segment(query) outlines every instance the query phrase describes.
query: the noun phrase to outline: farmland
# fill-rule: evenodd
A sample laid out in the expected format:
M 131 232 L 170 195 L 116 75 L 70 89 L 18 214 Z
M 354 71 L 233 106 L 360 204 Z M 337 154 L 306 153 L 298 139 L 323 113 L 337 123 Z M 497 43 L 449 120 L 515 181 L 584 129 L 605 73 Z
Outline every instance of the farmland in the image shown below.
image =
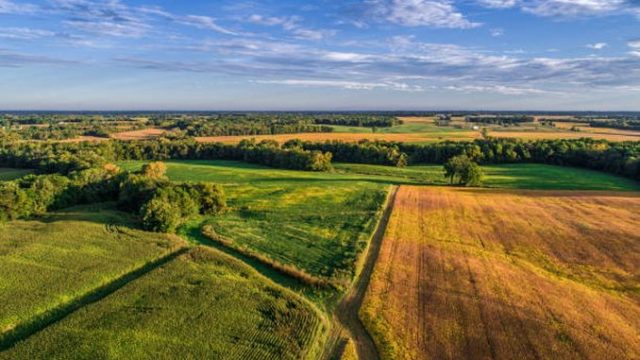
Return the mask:
M 357 142 L 365 139 L 397 142 L 418 143 L 431 143 L 445 140 L 466 141 L 483 138 L 480 130 L 474 130 L 462 119 L 455 119 L 450 126 L 435 126 L 433 117 L 400 117 L 404 124 L 391 127 L 376 128 L 375 131 L 366 127 L 332 126 L 333 132 L 266 135 L 227 136 L 198 137 L 196 139 L 201 142 L 219 142 L 233 144 L 242 140 L 254 138 L 259 141 L 266 140 L 274 140 L 281 143 L 295 139 L 299 139 L 307 141 L 326 141 L 333 140 L 351 142 Z M 581 131 L 572 131 L 567 122 L 559 122 L 557 127 L 546 127 L 535 124 L 508 127 L 494 126 L 481 126 L 487 128 L 491 136 L 498 138 L 517 138 L 530 140 L 553 139 L 575 139 L 584 138 L 603 139 L 613 141 L 640 141 L 640 133 L 636 131 L 590 128 L 591 127 L 580 127 Z
M 419 166 L 400 169 L 371 165 L 337 164 L 337 173 L 314 173 L 271 169 L 260 166 L 224 161 L 175 161 L 168 163 L 168 177 L 175 181 L 209 181 L 224 185 L 228 199 L 230 210 L 222 215 L 201 219 L 190 224 L 191 230 L 184 230 L 185 234 L 197 234 L 202 225 L 210 225 L 223 238 L 231 242 L 226 244 L 238 249 L 246 248 L 281 263 L 292 265 L 311 275 L 344 283 L 353 276 L 355 260 L 366 245 L 389 184 L 445 184 L 440 166 Z M 508 165 L 487 167 L 486 187 L 529 188 L 623 190 L 639 190 L 637 183 L 626 179 L 579 169 L 572 169 L 541 165 Z M 121 163 L 127 169 L 138 169 L 143 162 Z
M 532 141 L 497 139 L 503 134 L 585 134 L 599 129 L 530 124 L 528 116 L 487 118 L 488 135 L 477 129 L 482 117 L 452 120 L 453 125 L 435 125 L 433 117 L 397 119 L 386 115 L 335 115 L 317 118 L 312 114 L 257 114 L 257 123 L 248 114 L 155 114 L 150 116 L 110 115 L 110 125 L 84 115 L 66 124 L 66 115 L 52 116 L 43 131 L 24 130 L 40 118 L 19 116 L 7 123 L 6 146 L 0 148 L 0 216 L 0 266 L 8 271 L 1 278 L 0 358 L 99 358 L 378 359 L 478 358 L 637 357 L 638 315 L 638 230 L 640 203 L 640 144 L 588 140 Z M 325 135 L 346 137 L 371 136 L 405 141 L 411 136 L 427 144 L 364 143 L 244 142 L 238 145 L 194 141 L 194 136 L 232 135 L 233 142 L 243 137 L 314 140 Z M 75 143 L 73 133 L 102 141 Z M 621 129 L 604 129 L 598 133 L 617 134 Z M 462 178 L 475 173 L 473 183 Z
M 249 267 L 219 252 L 202 248 L 195 248 L 122 288 L 99 302 L 88 305 L 64 319 L 0 355 L 1 359 L 82 358 L 122 358 L 133 359 L 166 358 L 281 359 L 314 359 L 318 357 L 327 325 L 313 308 L 295 295 L 286 290 L 271 284 Z
M 354 273 L 355 261 L 368 242 L 368 238 L 376 223 L 376 218 L 386 194 L 387 185 L 367 181 L 364 177 L 342 177 L 329 174 L 316 174 L 296 171 L 276 170 L 234 162 L 170 162 L 167 175 L 174 181 L 209 181 L 223 184 L 227 195 L 230 210 L 222 215 L 202 219 L 192 224 L 192 233 L 204 225 L 212 225 L 215 231 L 223 237 L 231 239 L 235 248 L 246 247 L 284 264 L 293 265 L 312 275 L 344 283 L 350 280 Z M 125 168 L 141 167 L 142 162 L 123 163 Z
M 148 233 L 130 228 L 133 224 L 131 217 L 114 210 L 108 205 L 80 207 L 53 214 L 44 220 L 16 221 L 0 225 L 0 262 L 2 269 L 0 300 L 3 305 L 0 309 L 0 341 L 8 333 L 15 329 L 36 324 L 50 313 L 72 302 L 76 298 L 110 282 L 154 260 L 171 253 L 185 243 L 175 236 Z
M 640 313 L 638 273 L 640 239 L 637 229 L 640 218 L 640 193 L 587 192 L 482 190 L 408 187 L 401 186 L 361 314 L 385 359 L 498 358 L 637 358 L 640 354 L 637 340 L 640 329 Z

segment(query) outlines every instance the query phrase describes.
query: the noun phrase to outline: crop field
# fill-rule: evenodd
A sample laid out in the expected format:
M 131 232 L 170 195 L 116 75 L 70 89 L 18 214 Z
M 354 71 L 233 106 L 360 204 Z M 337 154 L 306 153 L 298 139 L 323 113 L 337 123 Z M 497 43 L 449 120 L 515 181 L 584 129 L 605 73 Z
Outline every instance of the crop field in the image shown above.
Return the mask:
M 361 314 L 385 359 L 509 358 L 528 359 L 585 358 L 595 359 L 640 358 L 640 284 L 638 276 L 640 269 L 640 193 L 595 192 L 425 188 L 408 186 L 400 189 Z
M 14 328 L 35 322 L 48 313 L 73 301 L 77 297 L 87 293 L 153 260 L 161 257 L 184 245 L 183 241 L 174 236 L 145 232 L 129 228 L 131 216 L 113 210 L 107 205 L 89 207 L 83 206 L 52 214 L 43 220 L 15 221 L 0 225 L 0 266 L 2 273 L 0 280 L 0 340 Z
M 115 139 L 122 140 L 145 140 L 154 138 L 159 136 L 165 133 L 165 130 L 154 128 L 146 128 L 148 129 L 135 130 L 116 133 L 111 134 L 110 137 Z
M 270 283 L 245 264 L 214 250 L 195 248 L 132 282 L 100 301 L 86 306 L 0 355 L 2 359 L 86 358 L 167 359 L 316 359 L 323 344 L 323 339 L 327 326 L 319 313 L 293 293 Z
M 8 181 L 20 178 L 33 172 L 32 170 L 26 169 L 3 168 L 0 168 L 0 181 Z
M 388 185 L 367 181 L 364 176 L 344 177 L 335 174 L 280 170 L 271 169 L 242 163 L 222 161 L 202 162 L 168 162 L 168 173 L 170 179 L 177 181 L 209 181 L 223 184 L 230 208 L 225 214 L 203 219 L 190 225 L 196 230 L 205 225 L 211 225 L 218 234 L 232 242 L 232 247 L 238 249 L 247 248 L 251 251 L 260 253 L 275 261 L 296 267 L 313 276 L 344 282 L 351 279 L 357 257 L 366 246 L 387 193 Z M 136 168 L 142 166 L 142 162 L 123 163 L 124 168 Z

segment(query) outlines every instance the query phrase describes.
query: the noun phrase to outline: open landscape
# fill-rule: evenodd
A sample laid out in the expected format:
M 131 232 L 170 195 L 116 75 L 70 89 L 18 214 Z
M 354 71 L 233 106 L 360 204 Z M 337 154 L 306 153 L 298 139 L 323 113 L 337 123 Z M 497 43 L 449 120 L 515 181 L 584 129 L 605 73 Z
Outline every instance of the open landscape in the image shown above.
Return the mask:
M 521 358 L 637 358 L 640 310 L 638 300 L 640 185 L 640 143 L 589 139 L 508 139 L 490 135 L 509 131 L 495 126 L 471 141 L 440 131 L 447 138 L 423 143 L 372 141 L 311 141 L 318 133 L 291 133 L 288 142 L 260 141 L 258 135 L 236 143 L 203 142 L 197 137 L 167 135 L 172 130 L 131 130 L 145 135 L 77 142 L 71 139 L 29 139 L 30 128 L 9 127 L 0 152 L 0 262 L 5 274 L 0 282 L 3 306 L 0 316 L 0 359 L 117 358 L 330 359 Z M 425 125 L 422 119 L 372 114 L 355 116 L 335 115 L 320 121 L 353 125 L 327 125 L 334 131 L 347 131 L 375 134 L 419 136 Z M 234 131 L 281 120 L 275 115 L 261 115 L 253 123 L 243 118 Z M 504 115 L 497 118 L 484 116 L 482 121 L 508 123 L 530 118 Z M 213 129 L 232 120 L 210 116 L 199 121 Z M 130 121 L 150 121 L 154 116 L 137 116 Z M 474 117 L 459 120 L 472 127 Z M 12 122 L 20 122 L 24 115 L 14 115 Z M 162 122 L 175 121 L 167 114 Z M 282 119 L 298 119 L 294 113 Z
M 289 360 L 640 360 L 640 32 L 640 0 L 215 0 L 0 0 L 0 360 L 162 360 L 166 359 Z

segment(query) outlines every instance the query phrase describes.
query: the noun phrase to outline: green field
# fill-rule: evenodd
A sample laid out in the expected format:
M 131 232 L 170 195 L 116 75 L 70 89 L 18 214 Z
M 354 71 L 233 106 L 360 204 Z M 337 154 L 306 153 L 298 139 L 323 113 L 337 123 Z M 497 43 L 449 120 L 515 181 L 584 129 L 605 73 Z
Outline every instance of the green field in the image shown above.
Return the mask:
M 196 248 L 134 281 L 99 302 L 87 306 L 33 336 L 4 353 L 0 353 L 1 359 L 105 359 L 109 358 L 140 359 L 316 359 L 321 350 L 327 325 L 312 307 L 285 289 L 272 285 L 248 266 L 214 250 Z
M 544 190 L 572 190 L 635 191 L 640 190 L 640 183 L 631 179 L 586 169 L 537 164 L 507 164 L 505 165 L 490 165 L 482 166 L 485 174 L 482 186 L 490 188 L 525 189 Z M 404 168 L 397 168 L 373 165 L 351 164 L 335 164 L 336 172 L 349 177 L 358 174 L 364 176 L 370 176 L 373 181 L 385 181 L 396 184 L 419 185 L 448 185 L 447 180 L 443 176 L 443 168 L 439 165 L 431 165 L 411 166 Z
M 311 275 L 344 283 L 348 282 L 354 274 L 356 259 L 368 243 L 368 239 L 376 224 L 377 216 L 386 197 L 387 184 L 367 181 L 366 177 L 358 175 L 344 177 L 340 174 L 277 170 L 235 162 L 221 161 L 200 161 L 196 162 L 168 162 L 168 177 L 176 181 L 212 181 L 223 185 L 230 209 L 224 214 L 201 219 L 189 225 L 196 231 L 205 224 L 213 225 L 217 233 L 231 240 L 237 248 L 245 247 L 265 255 L 278 262 L 294 266 Z M 125 169 L 137 169 L 143 162 L 130 162 L 122 164 Z M 187 235 L 195 232 L 187 230 L 182 232 Z
M 28 169 L 3 168 L 0 168 L 0 181 L 8 181 L 20 178 L 24 176 L 33 172 L 32 170 Z
M 17 327 L 35 323 L 53 311 L 72 302 L 77 298 L 149 262 L 173 251 L 184 244 L 178 237 L 130 229 L 127 225 L 132 225 L 130 215 L 113 210 L 108 204 L 73 208 L 37 221 L 16 221 L 0 224 L 0 304 L 0 343 L 6 333 Z

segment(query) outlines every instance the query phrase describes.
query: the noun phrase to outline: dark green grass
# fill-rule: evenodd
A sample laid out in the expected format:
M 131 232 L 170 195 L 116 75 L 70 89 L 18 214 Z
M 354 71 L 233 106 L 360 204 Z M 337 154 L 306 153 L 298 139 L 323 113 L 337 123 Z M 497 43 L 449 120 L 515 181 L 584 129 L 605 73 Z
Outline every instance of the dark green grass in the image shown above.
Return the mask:
M 133 223 L 129 215 L 114 210 L 108 205 L 87 207 L 78 207 L 65 212 L 55 213 L 50 217 L 39 221 L 15 221 L 0 225 L 0 305 L 0 339 L 4 332 L 66 304 L 100 286 L 168 253 L 182 243 L 178 238 L 131 229 L 125 226 Z
M 278 286 L 272 285 L 248 266 L 214 250 L 197 248 L 134 281 L 99 302 L 88 305 L 0 355 L 2 359 L 236 359 L 305 359 L 318 357 L 327 327 L 318 312 L 297 296 Z
M 0 168 L 0 181 L 8 181 L 17 179 L 22 177 L 31 173 L 33 173 L 33 170 L 27 169 L 4 168 Z

